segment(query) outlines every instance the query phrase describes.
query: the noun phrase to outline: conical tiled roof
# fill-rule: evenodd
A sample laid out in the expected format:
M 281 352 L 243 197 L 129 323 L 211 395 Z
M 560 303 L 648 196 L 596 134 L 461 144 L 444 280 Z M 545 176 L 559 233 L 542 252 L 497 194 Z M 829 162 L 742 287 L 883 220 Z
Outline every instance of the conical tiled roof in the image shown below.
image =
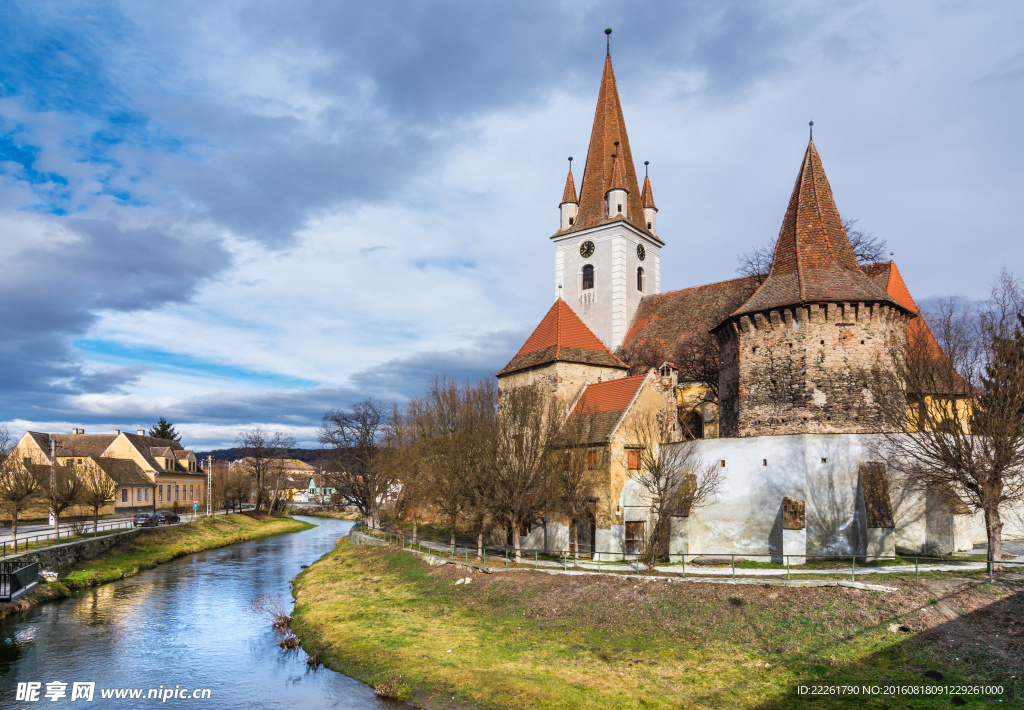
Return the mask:
M 622 166 L 622 161 L 617 155 L 613 155 L 613 164 L 610 181 L 606 192 L 617 189 L 629 191 Z
M 615 356 L 586 325 L 564 300 L 558 299 L 513 359 L 499 372 L 498 376 L 556 361 L 573 362 L 625 369 L 629 367 Z
M 651 208 L 657 210 L 654 200 L 650 182 L 649 176 L 645 176 L 641 198 L 641 204 L 644 209 Z
M 605 211 L 605 197 L 612 180 L 614 162 L 621 163 L 623 188 L 628 190 L 627 207 L 627 220 L 631 225 L 648 234 L 640 202 L 640 192 L 610 57 L 606 57 L 588 152 L 579 195 L 579 211 L 573 225 L 560 234 L 588 229 L 622 217 L 608 218 Z M 618 161 L 613 159 L 613 153 L 618 155 Z M 616 149 L 615 141 L 621 143 Z
M 572 171 L 570 169 L 568 173 L 561 203 L 559 204 L 578 203 L 577 195 Z
M 761 286 L 734 315 L 740 315 L 800 304 L 828 302 L 870 302 L 901 306 L 860 269 L 832 196 L 832 192 L 814 144 L 809 142 L 776 245 L 769 275 Z

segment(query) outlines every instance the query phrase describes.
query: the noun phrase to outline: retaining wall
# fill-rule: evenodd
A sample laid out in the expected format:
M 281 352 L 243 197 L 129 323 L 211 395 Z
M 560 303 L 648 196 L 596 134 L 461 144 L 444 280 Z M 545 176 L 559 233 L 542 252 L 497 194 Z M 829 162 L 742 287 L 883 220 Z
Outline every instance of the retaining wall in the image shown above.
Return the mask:
M 142 529 L 131 529 L 94 538 L 80 540 L 54 545 L 20 554 L 7 556 L 4 560 L 20 560 L 27 564 L 38 561 L 41 569 L 55 571 L 65 571 L 72 567 L 80 561 L 92 559 L 109 550 L 124 539 L 137 535 Z

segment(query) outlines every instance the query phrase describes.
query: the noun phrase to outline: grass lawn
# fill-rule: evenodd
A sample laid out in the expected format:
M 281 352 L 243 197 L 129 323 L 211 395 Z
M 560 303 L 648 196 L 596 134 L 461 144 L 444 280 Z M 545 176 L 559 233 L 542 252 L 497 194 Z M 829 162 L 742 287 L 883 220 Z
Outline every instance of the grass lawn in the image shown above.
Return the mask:
M 183 556 L 240 542 L 309 529 L 313 525 L 287 517 L 237 515 L 216 516 L 208 520 L 160 528 L 143 529 L 136 536 L 127 538 L 108 552 L 94 559 L 81 562 L 82 569 L 74 571 L 61 578 L 61 583 L 71 590 L 117 580 Z
M 352 545 L 345 541 L 296 579 L 293 630 L 328 666 L 375 686 L 386 685 L 391 694 L 434 707 L 517 708 L 904 708 L 992 707 L 1020 707 L 1024 693 L 1020 670 L 1024 656 L 1024 583 L 1011 574 L 992 585 L 948 579 L 916 583 L 900 580 L 898 593 L 880 593 L 841 588 L 795 588 L 684 582 L 641 582 L 606 576 L 558 576 L 529 571 L 474 575 L 448 565 L 431 568 L 414 555 L 391 548 Z M 814 697 L 797 695 L 797 686 L 843 685 L 949 687 L 963 683 L 1003 685 L 1002 696 L 946 695 Z M 474 580 L 466 586 L 454 582 L 468 575 Z

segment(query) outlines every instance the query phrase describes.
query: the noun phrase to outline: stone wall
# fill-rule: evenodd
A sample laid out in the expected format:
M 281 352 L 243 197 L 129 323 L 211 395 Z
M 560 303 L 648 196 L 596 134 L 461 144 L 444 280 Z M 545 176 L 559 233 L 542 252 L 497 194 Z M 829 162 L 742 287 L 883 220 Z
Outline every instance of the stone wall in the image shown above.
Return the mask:
M 627 376 L 628 371 L 624 369 L 581 363 L 555 361 L 531 368 L 504 375 L 499 378 L 499 389 L 503 391 L 520 386 L 538 385 L 568 404 L 574 401 L 586 385 L 602 381 L 616 380 Z
M 8 556 L 4 560 L 21 560 L 26 563 L 39 562 L 41 569 L 63 572 L 73 567 L 79 562 L 94 558 L 106 552 L 120 542 L 138 534 L 140 530 L 132 529 L 99 537 L 70 542 L 47 547 L 21 554 Z
M 864 433 L 877 426 L 878 416 L 866 378 L 872 368 L 890 356 L 892 344 L 905 341 L 907 317 L 902 311 L 880 304 L 831 303 L 806 305 L 742 317 L 718 329 L 723 362 L 719 386 L 722 400 L 721 435 L 735 437 L 808 433 Z

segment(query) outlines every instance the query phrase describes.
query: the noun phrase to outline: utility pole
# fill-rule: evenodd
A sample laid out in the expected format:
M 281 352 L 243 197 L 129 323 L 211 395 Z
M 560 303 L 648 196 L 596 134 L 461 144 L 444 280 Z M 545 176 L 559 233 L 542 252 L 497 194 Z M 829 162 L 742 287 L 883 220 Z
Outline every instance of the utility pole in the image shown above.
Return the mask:
M 55 471 L 56 449 L 56 442 L 52 435 L 50 436 L 51 452 L 50 491 L 49 490 L 50 504 L 50 516 L 54 523 L 56 528 L 57 519 L 53 509 L 53 505 L 55 485 Z M 59 527 L 54 531 L 58 533 L 58 542 L 59 540 Z
M 212 497 L 212 455 L 208 455 L 207 460 L 207 485 L 206 508 L 206 516 L 209 517 L 212 513 L 211 503 Z

